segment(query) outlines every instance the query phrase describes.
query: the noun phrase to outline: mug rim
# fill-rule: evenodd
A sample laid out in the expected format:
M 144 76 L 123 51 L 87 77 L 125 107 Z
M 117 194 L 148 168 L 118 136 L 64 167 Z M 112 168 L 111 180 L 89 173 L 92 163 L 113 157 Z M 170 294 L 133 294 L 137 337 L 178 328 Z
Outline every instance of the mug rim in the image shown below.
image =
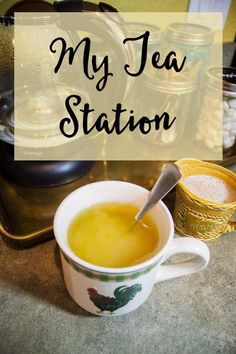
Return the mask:
M 205 206 L 209 206 L 209 205 L 217 209 L 221 208 L 226 209 L 236 208 L 236 201 L 234 201 L 226 203 L 222 203 L 216 202 L 202 198 L 190 191 L 185 185 L 182 181 L 182 179 L 177 183 L 177 187 L 181 188 L 185 193 L 191 197 L 191 199 L 198 201 L 200 203 Z M 214 169 L 212 170 L 220 171 L 226 175 L 232 177 L 230 178 L 235 179 L 235 175 L 236 176 L 234 172 L 227 169 L 223 166 L 193 158 L 184 158 L 179 160 L 175 163 L 181 168 L 182 163 L 183 164 L 188 164 L 195 163 L 199 165 L 206 166 L 210 166 L 208 167 Z
M 167 207 L 163 202 L 164 201 L 159 201 L 158 203 L 164 211 L 166 215 L 170 230 L 167 240 L 165 244 L 155 255 L 144 262 L 134 265 L 127 267 L 120 267 L 118 268 L 98 266 L 88 262 L 75 255 L 73 251 L 63 242 L 62 243 L 62 238 L 58 236 L 59 233 L 57 227 L 58 216 L 64 206 L 73 195 L 79 191 L 77 190 L 86 189 L 92 185 L 122 183 L 122 184 L 131 185 L 143 190 L 145 192 L 150 192 L 146 188 L 130 182 L 115 180 L 109 180 L 107 181 L 103 181 L 93 182 L 82 186 L 76 189 L 65 197 L 58 207 L 55 214 L 53 224 L 54 235 L 57 243 L 61 251 L 65 255 L 78 265 L 91 271 L 99 273 L 114 274 L 116 275 L 119 274 L 131 273 L 143 270 L 144 269 L 155 264 L 163 255 L 167 247 L 168 247 L 174 236 L 174 222 L 171 214 Z

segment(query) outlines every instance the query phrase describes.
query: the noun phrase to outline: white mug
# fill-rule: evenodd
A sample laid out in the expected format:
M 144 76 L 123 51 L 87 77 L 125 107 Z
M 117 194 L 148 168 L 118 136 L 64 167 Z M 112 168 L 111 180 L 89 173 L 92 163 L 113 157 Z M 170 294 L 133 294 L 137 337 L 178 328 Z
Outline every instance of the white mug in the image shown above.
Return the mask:
M 149 212 L 160 233 L 161 246 L 158 252 L 151 258 L 142 263 L 123 268 L 109 268 L 93 265 L 77 257 L 70 248 L 67 241 L 67 230 L 73 218 L 81 211 L 95 204 L 110 202 L 117 202 L 135 205 L 141 208 L 147 200 L 149 191 L 135 184 L 118 181 L 103 181 L 86 185 L 76 190 L 66 197 L 57 209 L 54 220 L 54 233 L 60 250 L 65 283 L 69 293 L 76 303 L 89 312 L 98 315 L 120 315 L 128 313 L 136 309 L 147 299 L 151 292 L 154 284 L 164 280 L 191 274 L 199 271 L 206 267 L 209 261 L 209 249 L 203 241 L 188 237 L 174 238 L 174 225 L 172 217 L 168 209 L 162 201 L 158 202 Z M 197 256 L 193 259 L 187 262 L 177 264 L 161 265 L 166 260 L 177 253 L 189 253 Z

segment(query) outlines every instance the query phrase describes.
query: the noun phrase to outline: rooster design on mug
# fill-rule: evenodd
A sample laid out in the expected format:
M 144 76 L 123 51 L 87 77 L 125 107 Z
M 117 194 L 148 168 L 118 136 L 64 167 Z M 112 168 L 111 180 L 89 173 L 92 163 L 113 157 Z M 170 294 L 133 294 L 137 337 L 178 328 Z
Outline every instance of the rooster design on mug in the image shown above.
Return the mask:
M 129 303 L 137 294 L 139 292 L 142 290 L 142 286 L 139 284 L 135 284 L 129 287 L 127 286 L 121 286 L 115 289 L 113 295 L 114 293 L 114 297 L 110 297 L 99 294 L 96 289 L 92 288 L 87 289 L 90 299 L 94 304 L 100 310 L 99 312 L 107 311 L 111 313 L 112 314 L 113 312 Z

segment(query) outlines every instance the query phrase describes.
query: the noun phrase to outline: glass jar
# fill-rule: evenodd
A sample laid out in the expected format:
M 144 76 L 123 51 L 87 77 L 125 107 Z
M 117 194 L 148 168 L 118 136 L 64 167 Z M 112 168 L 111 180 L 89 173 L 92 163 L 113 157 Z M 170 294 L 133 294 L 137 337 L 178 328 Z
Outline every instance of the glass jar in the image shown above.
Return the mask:
M 236 136 L 236 68 L 228 67 L 224 67 L 223 70 L 223 127 L 223 146 L 225 151 L 228 149 L 232 149 L 235 144 Z
M 219 149 L 222 145 L 222 136 L 221 132 L 223 122 L 223 144 L 224 156 L 226 157 L 232 153 L 233 146 L 235 145 L 236 135 L 236 69 L 228 67 L 221 68 L 217 67 L 211 67 L 205 72 L 204 93 L 200 113 L 197 124 L 197 129 L 196 138 L 208 148 L 213 149 Z M 222 122 L 221 99 L 221 80 L 218 79 L 222 77 L 223 79 L 223 120 Z
M 171 120 L 175 117 L 177 118 L 174 124 L 169 131 L 162 128 L 151 135 L 150 134 L 146 135 L 141 134 L 141 138 L 149 143 L 151 143 L 160 146 L 170 147 L 179 142 L 181 142 L 184 132 L 188 130 L 190 135 L 192 129 L 189 125 L 188 116 L 194 117 L 195 114 L 194 109 L 193 101 L 195 97 L 195 93 L 197 88 L 197 82 L 190 80 L 184 81 L 183 79 L 178 81 L 176 78 L 164 77 L 154 77 L 149 75 L 145 75 L 142 88 L 143 96 L 139 101 L 139 109 L 141 106 L 144 98 L 147 106 L 148 103 L 150 110 L 149 115 L 152 117 L 158 114 L 162 114 L 163 112 L 167 112 Z M 141 113 L 145 116 L 145 112 Z
M 171 23 L 167 28 L 165 32 L 165 50 L 168 52 L 174 50 L 178 56 L 182 57 L 186 56 L 186 67 L 189 63 L 189 66 L 197 63 L 200 68 L 201 73 L 205 72 L 205 69 L 209 66 L 210 60 L 210 51 L 213 40 L 213 33 L 211 29 L 205 26 L 195 24 L 187 23 Z
M 152 53 L 154 51 L 158 51 L 158 45 L 160 45 L 162 41 L 162 32 L 160 27 L 148 24 L 135 22 L 127 22 L 129 23 L 125 23 L 125 25 L 128 31 L 131 35 L 134 38 L 139 36 L 146 32 L 147 30 L 150 32 L 149 41 L 149 45 L 151 49 Z M 139 55 L 140 55 L 142 47 L 142 41 L 137 42 L 137 49 L 139 49 Z
M 222 115 L 220 107 L 221 99 L 221 80 L 218 78 L 221 74 L 221 69 L 217 67 L 211 67 L 206 70 L 204 77 L 204 83 L 203 92 L 199 114 L 197 118 L 196 133 L 196 138 L 201 144 L 203 149 L 207 148 L 212 150 L 221 149 L 222 143 L 221 129 L 222 123 Z

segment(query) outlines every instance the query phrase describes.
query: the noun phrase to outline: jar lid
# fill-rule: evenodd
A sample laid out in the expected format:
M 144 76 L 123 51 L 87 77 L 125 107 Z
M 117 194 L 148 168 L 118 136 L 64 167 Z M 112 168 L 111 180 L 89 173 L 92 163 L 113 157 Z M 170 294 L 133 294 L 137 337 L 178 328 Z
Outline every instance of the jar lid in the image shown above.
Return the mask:
M 150 30 L 149 44 L 154 44 L 161 43 L 162 39 L 162 34 L 161 29 L 160 27 L 148 24 L 135 22 L 129 22 L 125 24 L 127 27 L 127 28 L 131 35 L 138 36 L 144 33 L 144 31 Z
M 221 80 L 222 78 L 223 91 L 225 92 L 229 92 L 236 93 L 236 68 L 230 67 L 222 67 L 224 68 L 218 67 L 212 67 L 208 68 L 205 74 L 206 82 L 208 86 L 210 86 L 216 90 L 217 86 L 221 85 Z
M 222 77 L 222 68 L 213 66 L 215 67 L 210 67 L 206 70 L 205 75 L 206 85 L 214 89 L 218 89 L 216 88 L 222 85 L 221 79 Z
M 213 37 L 213 33 L 211 29 L 205 26 L 195 24 L 187 23 L 172 23 L 167 27 L 166 31 L 166 35 L 167 39 L 171 40 L 177 43 L 193 45 L 207 45 L 212 43 Z
M 236 68 L 230 67 L 223 67 L 223 90 L 225 91 L 232 92 L 236 93 Z

